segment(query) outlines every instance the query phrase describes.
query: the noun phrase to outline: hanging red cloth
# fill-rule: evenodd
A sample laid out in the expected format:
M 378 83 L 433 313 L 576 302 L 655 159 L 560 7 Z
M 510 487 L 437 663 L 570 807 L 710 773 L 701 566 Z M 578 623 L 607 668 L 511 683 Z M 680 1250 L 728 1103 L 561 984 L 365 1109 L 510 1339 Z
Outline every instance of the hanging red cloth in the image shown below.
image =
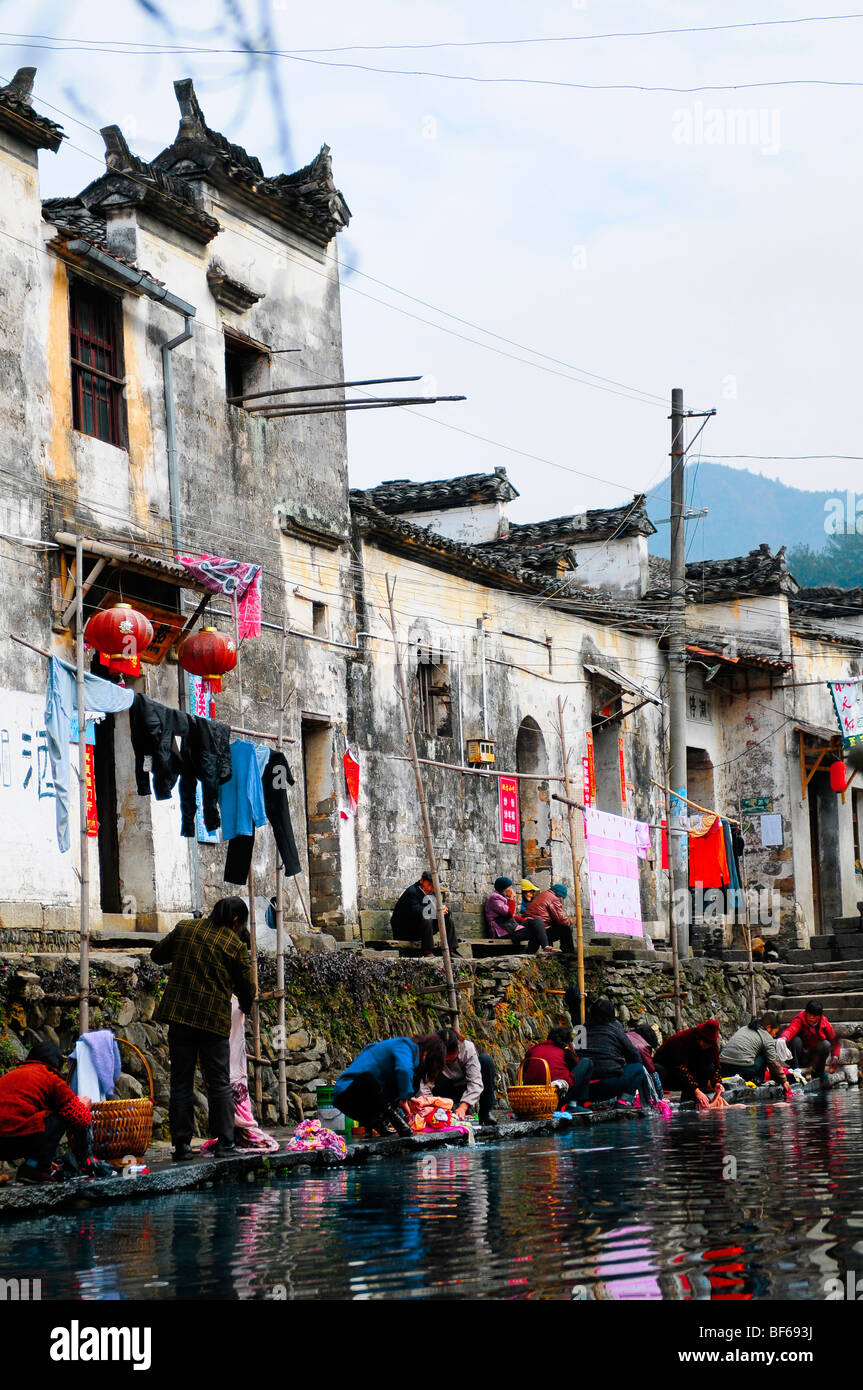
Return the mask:
M 688 840 L 689 860 L 689 886 L 693 887 L 699 885 L 705 888 L 715 888 L 729 885 L 730 878 L 721 820 L 717 816 L 708 832 L 699 836 L 690 835 Z
M 347 746 L 343 760 L 344 773 L 350 806 L 350 814 L 355 816 L 358 804 L 360 767 L 359 762 Z M 348 818 L 348 812 L 342 811 L 342 818 Z

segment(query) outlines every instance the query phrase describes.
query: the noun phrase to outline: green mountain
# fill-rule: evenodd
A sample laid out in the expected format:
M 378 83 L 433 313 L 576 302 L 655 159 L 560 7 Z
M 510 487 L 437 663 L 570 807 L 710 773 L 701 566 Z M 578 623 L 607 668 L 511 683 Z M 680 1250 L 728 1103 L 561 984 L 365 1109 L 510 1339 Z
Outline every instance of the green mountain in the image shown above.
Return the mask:
M 853 532 L 856 499 L 836 490 L 820 491 L 799 489 L 752 472 L 703 461 L 687 467 L 686 503 L 692 512 L 707 508 L 707 517 L 687 523 L 688 559 L 721 559 L 744 554 L 766 541 L 774 551 L 784 544 L 788 550 L 789 567 L 801 584 L 863 584 L 863 536 Z M 649 544 L 651 553 L 668 557 L 670 545 L 669 509 L 667 481 L 661 482 L 647 498 L 647 512 L 657 529 Z M 861 492 L 859 525 L 863 530 L 863 496 Z

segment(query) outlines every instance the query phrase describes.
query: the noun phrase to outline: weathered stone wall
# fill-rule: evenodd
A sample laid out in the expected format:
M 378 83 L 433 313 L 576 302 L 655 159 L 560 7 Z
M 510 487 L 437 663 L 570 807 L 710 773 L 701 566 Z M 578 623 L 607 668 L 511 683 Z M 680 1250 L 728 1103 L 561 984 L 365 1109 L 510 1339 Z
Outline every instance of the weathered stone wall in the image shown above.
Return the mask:
M 440 1024 L 436 1009 L 444 1006 L 441 969 L 432 962 L 376 960 L 344 950 L 320 956 L 304 955 L 286 962 L 287 1073 L 289 1085 L 298 1095 L 306 1113 L 315 1106 L 315 1087 L 331 1083 L 362 1047 L 381 1038 L 432 1031 Z M 572 977 L 559 961 L 506 956 L 492 961 L 456 963 L 462 1030 L 493 1056 L 499 1081 L 514 1082 L 519 1061 L 530 1044 L 546 1037 L 549 1026 L 563 1016 L 563 992 Z M 0 965 L 0 1071 L 20 1060 L 37 1039 L 48 1039 L 70 1051 L 76 1037 L 77 962 L 10 957 Z M 90 1028 L 109 1027 L 141 1048 L 152 1064 L 156 1093 L 155 1133 L 166 1137 L 169 1072 L 165 1029 L 152 1020 L 167 977 L 149 961 L 121 955 L 92 965 L 93 990 L 98 1002 L 91 1007 Z M 674 1031 L 671 965 L 589 959 L 586 963 L 587 997 L 610 996 L 623 1023 L 648 1020 L 662 1036 Z M 696 960 L 681 969 L 684 1027 L 710 1016 L 720 1019 L 725 1037 L 748 1017 L 748 982 L 745 970 Z M 120 1096 L 140 1095 L 146 1086 L 144 1068 L 137 1057 L 122 1047 L 124 1072 L 119 1089 Z M 262 1052 L 273 1060 L 277 1005 L 268 1001 L 262 1006 Z M 277 1121 L 276 1069 L 265 1069 L 263 1123 Z M 771 967 L 756 967 L 757 1002 L 762 1008 L 770 991 Z M 262 992 L 274 987 L 273 959 L 261 955 L 259 963 Z M 195 1094 L 199 1126 L 205 1115 L 205 1096 Z

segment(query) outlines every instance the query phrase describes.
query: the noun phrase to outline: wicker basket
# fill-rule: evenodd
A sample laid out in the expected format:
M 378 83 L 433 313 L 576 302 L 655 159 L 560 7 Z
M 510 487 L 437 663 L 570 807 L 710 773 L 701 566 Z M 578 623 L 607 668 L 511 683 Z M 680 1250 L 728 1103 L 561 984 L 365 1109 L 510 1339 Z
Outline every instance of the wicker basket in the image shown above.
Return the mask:
M 517 1084 L 507 1089 L 509 1105 L 519 1119 L 537 1119 L 550 1117 L 558 1107 L 559 1091 L 551 1083 L 549 1066 L 545 1059 L 536 1059 L 542 1061 L 546 1074 L 546 1085 L 522 1085 L 524 1062 L 519 1066 Z
M 152 1136 L 154 1104 L 154 1087 L 152 1070 L 144 1054 L 128 1040 L 117 1038 L 116 1042 L 132 1049 L 143 1061 L 148 1077 L 149 1097 L 99 1101 L 92 1104 L 92 1124 L 93 1152 L 97 1158 L 111 1160 L 130 1155 L 140 1158 L 146 1153 Z

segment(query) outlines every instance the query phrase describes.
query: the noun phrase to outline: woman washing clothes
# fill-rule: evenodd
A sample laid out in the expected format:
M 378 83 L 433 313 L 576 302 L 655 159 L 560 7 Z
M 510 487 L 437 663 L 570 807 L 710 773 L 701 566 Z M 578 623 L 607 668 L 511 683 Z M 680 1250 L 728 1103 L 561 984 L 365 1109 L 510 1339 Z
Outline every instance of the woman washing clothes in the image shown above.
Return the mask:
M 709 1019 L 695 1027 L 676 1033 L 664 1041 L 653 1056 L 664 1090 L 680 1090 L 682 1101 L 694 1100 L 698 1109 L 727 1108 L 721 1078 L 721 1067 L 718 1042 L 719 1036 L 719 1022 L 714 1019 Z

